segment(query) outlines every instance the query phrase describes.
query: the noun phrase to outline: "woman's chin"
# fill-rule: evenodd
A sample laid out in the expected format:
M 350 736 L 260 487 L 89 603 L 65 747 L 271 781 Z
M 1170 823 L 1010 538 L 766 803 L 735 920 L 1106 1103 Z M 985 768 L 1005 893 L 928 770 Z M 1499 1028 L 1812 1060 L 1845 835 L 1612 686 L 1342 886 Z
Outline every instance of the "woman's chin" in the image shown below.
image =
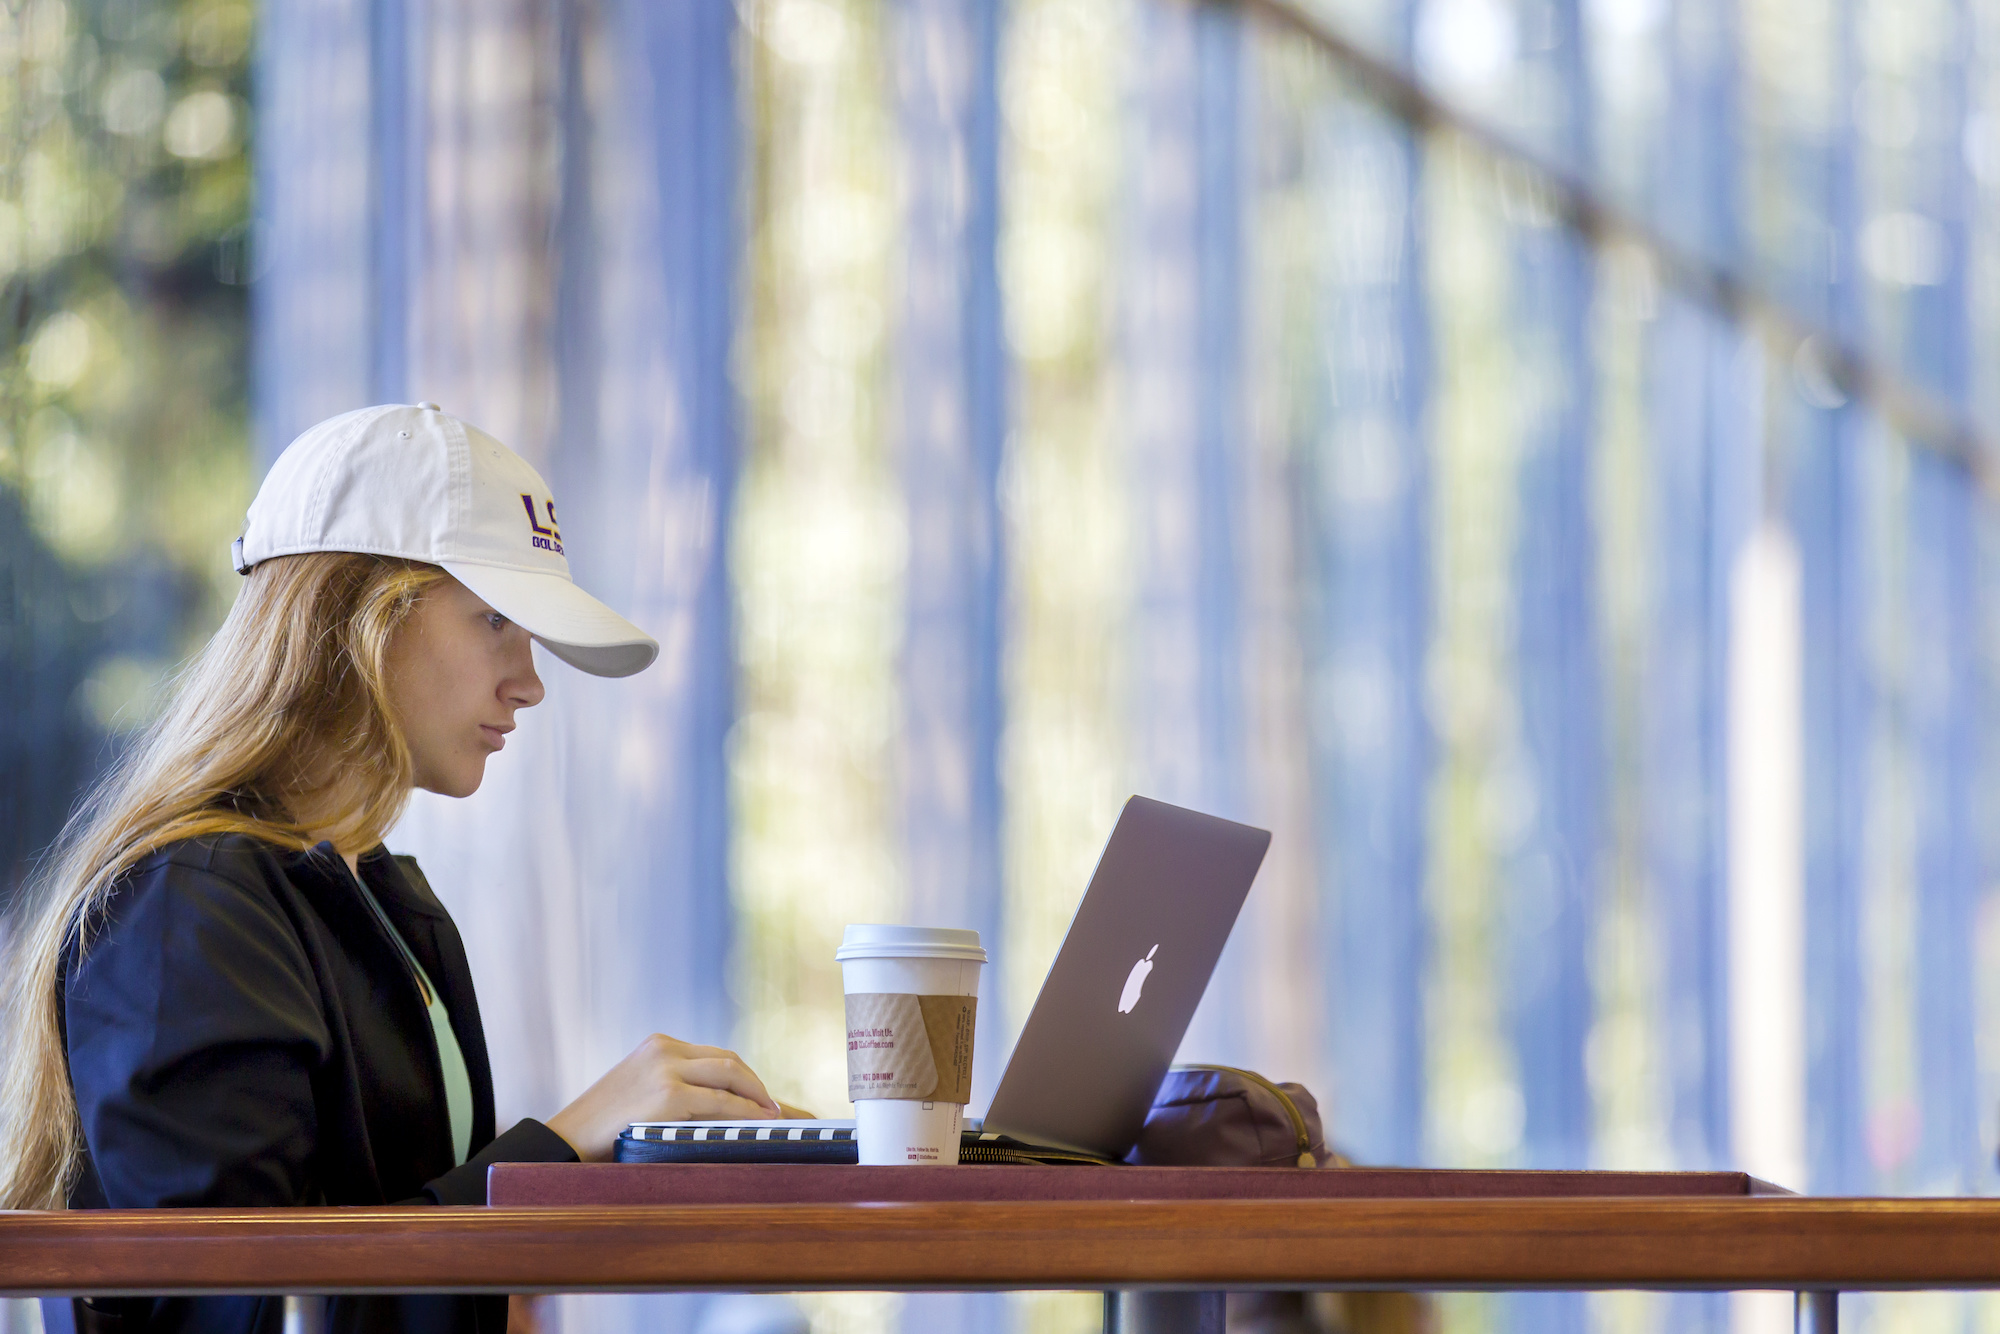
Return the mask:
M 477 791 L 483 782 L 485 758 L 481 757 L 478 761 L 457 772 L 424 775 L 415 786 L 442 796 L 457 798 L 469 797 Z

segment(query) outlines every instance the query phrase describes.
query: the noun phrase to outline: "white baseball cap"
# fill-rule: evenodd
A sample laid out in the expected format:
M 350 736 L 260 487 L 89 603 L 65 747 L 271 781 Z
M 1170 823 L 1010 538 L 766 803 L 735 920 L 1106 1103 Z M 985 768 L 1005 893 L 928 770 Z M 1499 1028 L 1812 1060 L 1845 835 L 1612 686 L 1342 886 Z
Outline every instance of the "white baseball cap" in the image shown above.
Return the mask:
M 318 423 L 295 439 L 275 462 L 250 506 L 243 534 L 233 545 L 233 564 L 240 574 L 271 557 L 318 551 L 358 552 L 440 565 L 498 612 L 525 628 L 555 656 L 592 675 L 621 678 L 644 669 L 658 657 L 658 641 L 575 585 L 570 576 L 552 492 L 533 467 L 499 441 L 429 403 L 367 407 Z

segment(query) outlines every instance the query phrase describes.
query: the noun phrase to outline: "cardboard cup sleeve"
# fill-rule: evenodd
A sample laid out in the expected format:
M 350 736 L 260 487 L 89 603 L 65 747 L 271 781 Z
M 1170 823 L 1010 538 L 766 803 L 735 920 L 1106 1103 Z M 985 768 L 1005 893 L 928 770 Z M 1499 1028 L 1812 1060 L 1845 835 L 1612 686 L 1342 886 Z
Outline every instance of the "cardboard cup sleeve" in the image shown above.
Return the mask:
M 900 1099 L 963 1104 L 969 1102 L 977 997 L 973 996 L 896 993 L 848 993 L 845 998 L 849 1100 Z

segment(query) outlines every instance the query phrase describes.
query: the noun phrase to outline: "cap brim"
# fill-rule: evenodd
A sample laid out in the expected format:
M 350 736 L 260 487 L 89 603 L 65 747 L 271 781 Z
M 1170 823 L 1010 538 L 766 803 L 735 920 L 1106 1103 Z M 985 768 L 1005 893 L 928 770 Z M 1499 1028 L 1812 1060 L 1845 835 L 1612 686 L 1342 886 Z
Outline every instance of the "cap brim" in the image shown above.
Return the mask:
M 442 567 L 488 604 L 525 629 L 557 657 L 587 673 L 603 677 L 625 677 L 652 665 L 660 649 L 655 639 L 568 580 L 558 575 L 489 565 L 447 561 Z

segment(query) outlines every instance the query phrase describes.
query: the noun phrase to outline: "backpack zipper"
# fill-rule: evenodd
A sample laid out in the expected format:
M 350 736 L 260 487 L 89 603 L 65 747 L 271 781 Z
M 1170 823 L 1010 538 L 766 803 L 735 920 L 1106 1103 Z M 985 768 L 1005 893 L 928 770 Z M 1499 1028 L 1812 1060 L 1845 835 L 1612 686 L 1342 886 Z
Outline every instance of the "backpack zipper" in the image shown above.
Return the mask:
M 1038 1147 L 1032 1149 L 983 1145 L 961 1146 L 959 1160 L 961 1164 L 1074 1165 L 1109 1166 L 1111 1161 L 1096 1156 Z
M 1297 1167 L 1314 1168 L 1319 1164 L 1311 1149 L 1310 1134 L 1303 1116 L 1293 1100 L 1281 1087 L 1258 1073 L 1241 1068 L 1210 1064 L 1193 1064 L 1175 1067 L 1179 1069 L 1204 1070 L 1234 1074 L 1257 1084 L 1275 1096 L 1283 1108 L 1293 1128 L 1298 1148 Z

